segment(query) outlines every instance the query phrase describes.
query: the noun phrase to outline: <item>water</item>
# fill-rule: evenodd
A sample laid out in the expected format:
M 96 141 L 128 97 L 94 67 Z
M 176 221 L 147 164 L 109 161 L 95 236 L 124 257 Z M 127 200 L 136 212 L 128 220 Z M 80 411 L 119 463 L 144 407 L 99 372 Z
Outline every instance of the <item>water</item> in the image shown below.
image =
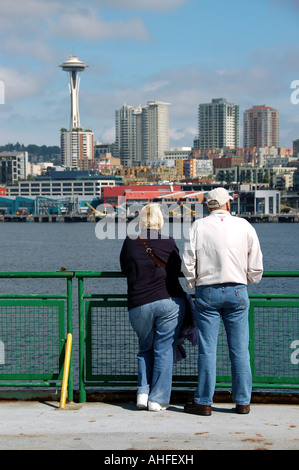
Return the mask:
M 96 223 L 0 223 L 0 271 L 58 271 L 62 266 L 70 270 L 115 271 L 119 271 L 119 255 L 124 238 L 100 239 L 95 236 Z M 299 265 L 298 255 L 299 251 L 299 224 L 260 223 L 254 225 L 260 240 L 264 261 L 264 270 L 299 270 Z M 249 287 L 249 293 L 286 293 L 291 294 L 298 293 L 298 279 L 288 278 L 282 279 L 264 278 L 259 285 Z M 1 279 L 0 292 L 5 293 L 3 288 L 9 286 L 9 293 L 14 292 L 23 284 L 24 280 L 5 281 Z M 34 293 L 45 286 L 50 287 L 48 281 L 33 280 Z M 175 238 L 181 254 L 185 243 L 184 237 Z M 179 236 L 181 232 L 174 227 L 175 233 Z M 99 279 L 93 285 L 98 285 Z M 50 281 L 55 283 L 60 281 Z M 122 227 L 122 236 L 124 231 Z

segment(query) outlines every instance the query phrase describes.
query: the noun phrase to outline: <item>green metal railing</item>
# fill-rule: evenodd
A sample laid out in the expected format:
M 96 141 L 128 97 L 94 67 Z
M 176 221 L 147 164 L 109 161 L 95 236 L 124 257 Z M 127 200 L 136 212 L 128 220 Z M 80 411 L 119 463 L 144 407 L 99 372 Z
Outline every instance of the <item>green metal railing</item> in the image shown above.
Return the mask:
M 73 306 L 72 287 L 73 272 L 0 272 L 0 281 L 4 279 L 31 279 L 44 279 L 48 281 L 52 279 L 61 279 L 66 280 L 66 294 L 0 294 L 0 387 L 19 387 L 34 388 L 61 387 L 63 375 L 64 355 L 67 333 L 72 333 L 73 326 L 72 311 Z M 68 384 L 68 393 L 69 401 L 73 401 L 73 380 L 72 361 L 71 359 Z
M 129 387 L 136 386 L 137 376 L 137 363 L 136 354 L 138 350 L 137 338 L 129 324 L 126 294 L 122 293 L 113 294 L 109 293 L 92 294 L 84 292 L 84 282 L 91 278 L 100 279 L 98 291 L 102 292 L 103 280 L 108 279 L 117 286 L 117 279 L 123 277 L 120 272 L 100 272 L 76 271 L 78 280 L 79 328 L 79 401 L 86 402 L 86 389 L 97 387 Z M 267 389 L 299 389 L 299 293 L 290 295 L 278 294 L 264 294 L 250 295 L 250 310 L 249 314 L 250 334 L 250 354 L 254 388 Z M 197 348 L 192 346 L 186 340 L 185 347 L 188 358 L 174 365 L 173 387 L 197 386 Z M 224 326 L 220 326 L 217 356 L 217 388 L 231 387 L 231 377 L 229 356 Z M 299 277 L 299 271 L 266 271 L 262 277 Z M 120 292 L 119 288 L 115 287 L 114 292 Z
M 78 335 L 72 345 L 77 359 L 73 366 L 71 358 L 68 392 L 68 400 L 73 401 L 74 379 L 78 384 L 80 402 L 85 402 L 87 389 L 109 389 L 126 388 L 135 389 L 137 380 L 137 362 L 138 340 L 129 322 L 127 307 L 126 278 L 119 272 L 72 271 L 74 272 L 35 272 L 23 273 L 5 272 L 0 273 L 0 280 L 33 279 L 47 279 L 47 290 L 50 291 L 50 280 L 56 279 L 57 283 L 66 282 L 66 294 L 20 294 L 0 294 L 0 387 L 36 388 L 61 387 L 64 364 L 64 352 L 68 333 L 73 334 L 73 315 L 75 315 L 75 331 Z M 250 329 L 250 354 L 254 388 L 265 389 L 299 389 L 299 293 L 289 294 L 262 294 L 250 295 L 249 325 Z M 174 365 L 173 386 L 177 388 L 196 386 L 197 378 L 197 348 L 185 340 L 186 359 Z M 222 324 L 220 328 L 217 356 L 217 388 L 231 388 L 231 375 L 226 336 Z M 299 271 L 266 271 L 262 277 L 299 278 Z M 78 284 L 78 305 L 73 296 L 73 281 L 76 277 Z

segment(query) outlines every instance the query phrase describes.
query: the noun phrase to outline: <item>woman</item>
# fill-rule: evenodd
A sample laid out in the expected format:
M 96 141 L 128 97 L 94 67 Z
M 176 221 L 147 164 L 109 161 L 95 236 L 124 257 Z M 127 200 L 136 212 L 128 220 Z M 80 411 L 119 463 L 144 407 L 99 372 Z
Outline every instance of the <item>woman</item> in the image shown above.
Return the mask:
M 151 203 L 141 209 L 140 216 L 141 235 L 133 240 L 129 236 L 125 239 L 120 256 L 121 271 L 127 276 L 128 292 L 128 305 L 130 322 L 139 339 L 137 400 L 137 408 L 159 411 L 168 408 L 170 399 L 174 351 L 174 346 L 184 315 L 184 305 L 183 292 L 178 278 L 181 268 L 181 261 L 175 241 L 170 237 L 163 237 L 160 232 L 163 225 L 163 217 L 159 204 Z M 154 254 L 156 259 L 150 256 Z

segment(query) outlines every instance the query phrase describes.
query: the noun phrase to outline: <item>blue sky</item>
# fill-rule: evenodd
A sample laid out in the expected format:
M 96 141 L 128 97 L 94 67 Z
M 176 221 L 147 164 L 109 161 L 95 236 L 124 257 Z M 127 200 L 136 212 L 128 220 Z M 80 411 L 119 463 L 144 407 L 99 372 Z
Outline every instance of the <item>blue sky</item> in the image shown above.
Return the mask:
M 241 139 L 242 146 L 242 119 L 244 110 L 254 105 L 267 104 L 280 111 L 281 146 L 292 146 L 292 141 L 299 137 L 299 105 L 291 103 L 291 82 L 299 79 L 299 0 L 63 0 L 0 0 L 0 77 L 5 89 L 4 104 L 0 104 L 0 144 L 13 143 L 59 145 L 60 128 L 69 126 L 70 104 L 66 73 L 57 67 L 73 53 L 90 66 L 81 74 L 80 97 L 80 115 L 82 128 L 92 128 L 96 140 L 103 142 L 114 142 L 114 112 L 125 104 L 144 105 L 151 99 L 170 102 L 170 146 L 191 146 L 198 127 L 198 103 L 221 97 L 240 105 Z

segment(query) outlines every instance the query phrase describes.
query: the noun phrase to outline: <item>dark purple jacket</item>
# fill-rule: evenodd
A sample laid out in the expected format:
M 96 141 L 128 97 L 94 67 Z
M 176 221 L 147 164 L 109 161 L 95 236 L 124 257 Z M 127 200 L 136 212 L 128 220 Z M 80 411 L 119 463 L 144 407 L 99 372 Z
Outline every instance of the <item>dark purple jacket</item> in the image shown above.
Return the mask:
M 128 306 L 129 310 L 142 305 L 159 300 L 172 297 L 180 297 L 184 294 L 178 278 L 181 268 L 181 261 L 176 243 L 172 237 L 164 237 L 157 231 L 149 230 L 141 233 L 141 235 L 156 256 L 158 258 L 166 264 L 166 269 L 160 266 L 156 266 L 154 262 L 147 252 L 139 238 L 133 239 L 127 237 L 124 241 L 120 255 L 121 272 L 126 275 L 128 287 Z

